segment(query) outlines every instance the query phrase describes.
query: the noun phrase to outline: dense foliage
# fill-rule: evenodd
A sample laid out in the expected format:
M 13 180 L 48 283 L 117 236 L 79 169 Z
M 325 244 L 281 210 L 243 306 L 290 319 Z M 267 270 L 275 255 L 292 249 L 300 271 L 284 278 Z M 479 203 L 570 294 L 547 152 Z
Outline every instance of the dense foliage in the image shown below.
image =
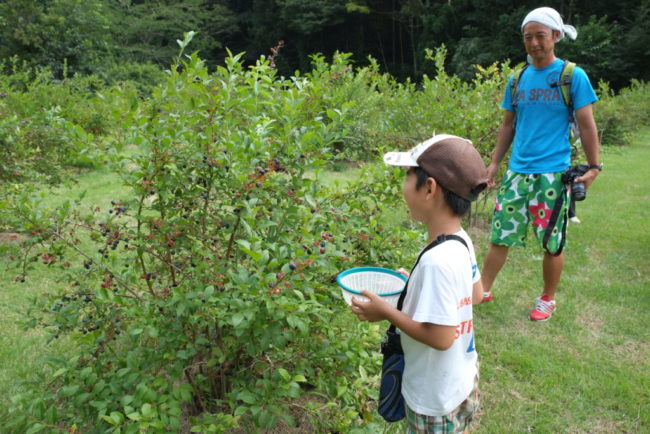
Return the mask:
M 482 68 L 470 83 L 445 71 L 445 47 L 425 54 L 435 69 L 416 84 L 398 82 L 370 59 L 367 67 L 354 67 L 348 54 L 336 54 L 329 63 L 322 55 L 312 56 L 312 70 L 285 78 L 273 67 L 275 58 L 262 58 L 247 68 L 240 55 L 231 56 L 212 73 L 196 54 L 179 56 L 162 84 L 147 99 L 138 100 L 136 88 L 125 84 L 104 88 L 91 77 L 60 80 L 19 67 L 5 69 L 2 140 L 9 144 L 3 177 L 14 171 L 57 178 L 69 161 L 88 161 L 115 171 L 127 188 L 125 195 L 87 206 L 80 200 L 50 209 L 25 178 L 2 184 L 3 224 L 30 236 L 16 255 L 15 277 L 29 284 L 29 270 L 46 266 L 64 287 L 38 296 L 28 317 L 32 326 L 46 328 L 53 341 L 64 340 L 71 349 L 67 358 L 49 361 L 52 375 L 30 380 L 25 393 L 14 397 L 9 414 L 1 416 L 8 429 L 18 432 L 56 431 L 111 432 L 221 432 L 238 425 L 247 429 L 302 423 L 319 432 L 373 430 L 380 331 L 376 326 L 353 322 L 331 279 L 342 269 L 361 264 L 385 265 L 408 264 L 421 237 L 395 213 L 402 208 L 400 171 L 369 163 L 358 180 L 342 190 L 319 183 L 319 171 L 345 161 L 374 162 L 385 147 L 405 149 L 435 131 L 469 136 L 487 159 L 501 116 L 498 104 L 510 66 Z M 638 82 L 616 97 L 602 84 L 602 130 L 616 138 L 648 119 L 648 85 Z M 54 165 L 39 165 L 40 145 Z M 188 33 L 180 48 L 184 49 L 193 35 Z
M 408 78 L 417 79 L 431 66 L 423 60 L 426 49 L 445 44 L 449 50 L 447 68 L 466 81 L 474 77 L 474 64 L 486 66 L 509 59 L 515 64 L 525 59 L 519 28 L 522 19 L 528 11 L 540 5 L 538 1 L 491 0 L 487 1 L 452 0 L 383 0 L 377 1 L 353 0 L 70 0 L 7 0 L 0 3 L 0 59 L 16 55 L 36 66 L 47 67 L 60 78 L 65 58 L 72 73 L 93 73 L 108 81 L 134 79 L 144 82 L 159 79 L 156 70 L 168 65 L 176 50 L 175 40 L 185 31 L 200 30 L 194 43 L 209 67 L 214 68 L 227 57 L 226 46 L 233 52 L 245 52 L 244 62 L 253 63 L 279 41 L 286 43 L 277 62 L 278 70 L 286 76 L 309 68 L 311 54 L 319 52 L 329 57 L 336 51 L 353 52 L 358 63 L 369 55 L 378 60 L 383 70 L 402 81 Z M 578 27 L 579 37 L 576 41 L 561 42 L 558 46 L 558 54 L 585 67 L 595 84 L 603 78 L 616 90 L 629 85 L 631 78 L 646 81 L 650 78 L 648 65 L 650 40 L 646 27 L 650 11 L 649 0 L 628 0 L 615 2 L 600 0 L 553 1 L 543 4 L 556 8 L 567 22 Z

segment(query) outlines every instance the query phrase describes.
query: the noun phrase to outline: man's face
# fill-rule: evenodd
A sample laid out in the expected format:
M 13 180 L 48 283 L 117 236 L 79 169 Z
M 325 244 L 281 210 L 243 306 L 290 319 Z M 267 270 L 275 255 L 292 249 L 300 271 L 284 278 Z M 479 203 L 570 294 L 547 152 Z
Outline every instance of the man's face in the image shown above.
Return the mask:
M 523 35 L 523 39 L 526 51 L 532 58 L 535 62 L 542 62 L 554 58 L 554 49 L 555 43 L 559 37 L 559 32 L 555 31 L 548 27 L 538 22 L 529 22 L 524 28 Z

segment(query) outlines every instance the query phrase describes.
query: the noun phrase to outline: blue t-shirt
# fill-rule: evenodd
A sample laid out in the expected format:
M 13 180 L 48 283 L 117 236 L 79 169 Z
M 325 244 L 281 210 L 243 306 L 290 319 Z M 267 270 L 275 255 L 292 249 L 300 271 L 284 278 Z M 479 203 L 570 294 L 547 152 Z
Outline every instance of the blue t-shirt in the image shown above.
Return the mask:
M 569 140 L 569 111 L 563 100 L 559 87 L 551 87 L 551 84 L 558 81 L 565 61 L 558 59 L 547 67 L 538 69 L 530 65 L 519 78 L 516 108 L 511 105 L 511 93 L 512 77 L 510 78 L 501 106 L 508 111 L 516 111 L 516 124 L 509 169 L 517 173 L 534 174 L 564 171 L 570 164 L 571 147 Z M 574 111 L 599 100 L 596 95 L 584 70 L 576 65 L 572 78 L 571 91 Z

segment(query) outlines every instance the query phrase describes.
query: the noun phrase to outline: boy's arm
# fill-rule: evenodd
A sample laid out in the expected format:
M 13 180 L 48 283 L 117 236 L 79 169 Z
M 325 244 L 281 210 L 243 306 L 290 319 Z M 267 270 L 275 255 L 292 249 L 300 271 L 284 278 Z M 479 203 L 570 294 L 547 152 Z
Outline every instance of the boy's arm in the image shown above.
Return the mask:
M 451 347 L 455 339 L 456 326 L 446 326 L 429 323 L 418 322 L 413 320 L 407 315 L 396 309 L 376 295 L 367 291 L 362 291 L 362 294 L 371 300 L 367 302 L 352 300 L 352 312 L 357 315 L 359 319 L 374 322 L 383 320 L 387 320 L 412 338 L 418 341 L 430 346 L 435 349 L 443 351 Z
M 483 281 L 479 280 L 473 284 L 472 300 L 472 304 L 476 305 L 482 303 L 484 291 L 483 290 L 482 282 Z

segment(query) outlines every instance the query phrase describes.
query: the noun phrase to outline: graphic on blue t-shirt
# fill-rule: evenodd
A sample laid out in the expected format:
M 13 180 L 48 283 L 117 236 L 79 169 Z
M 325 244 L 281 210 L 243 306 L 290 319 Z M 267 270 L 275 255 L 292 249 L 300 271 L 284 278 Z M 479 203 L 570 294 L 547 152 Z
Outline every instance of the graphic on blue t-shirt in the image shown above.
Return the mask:
M 472 334 L 471 339 L 466 352 L 469 353 L 473 352 L 475 351 L 474 342 L 474 334 L 472 331 Z

